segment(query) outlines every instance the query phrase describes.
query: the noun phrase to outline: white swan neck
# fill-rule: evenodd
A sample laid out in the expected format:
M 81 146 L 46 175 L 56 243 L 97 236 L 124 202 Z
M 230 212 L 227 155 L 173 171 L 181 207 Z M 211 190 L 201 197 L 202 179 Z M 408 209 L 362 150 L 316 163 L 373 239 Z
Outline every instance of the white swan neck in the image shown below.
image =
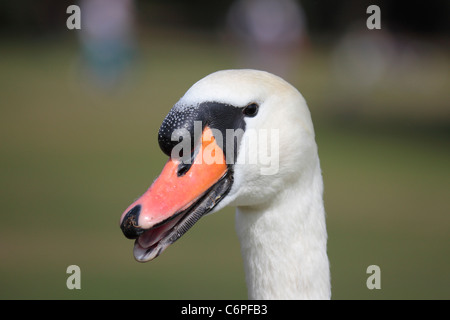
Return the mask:
M 327 235 L 325 223 L 325 213 L 323 205 L 323 185 L 319 163 L 308 177 L 304 177 L 295 183 L 286 186 L 273 201 L 262 206 L 254 207 L 238 207 L 236 214 L 236 229 L 241 245 L 249 297 L 251 299 L 329 299 L 331 294 L 330 283 L 329 264 L 326 249 Z

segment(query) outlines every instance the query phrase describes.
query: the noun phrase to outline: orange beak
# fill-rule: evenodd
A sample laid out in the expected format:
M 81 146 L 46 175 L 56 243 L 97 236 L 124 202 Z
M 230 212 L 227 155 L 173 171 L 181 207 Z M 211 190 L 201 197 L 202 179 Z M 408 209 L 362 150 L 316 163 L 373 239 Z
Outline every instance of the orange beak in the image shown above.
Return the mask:
M 129 238 L 136 238 L 134 253 L 135 257 L 138 261 L 148 261 L 159 255 L 165 248 L 176 240 L 202 216 L 211 210 L 217 200 L 225 195 L 229 188 L 221 186 L 220 190 L 214 189 L 228 172 L 223 150 L 218 146 L 210 128 L 206 126 L 202 134 L 202 139 L 192 164 L 186 172 L 181 172 L 187 168 L 181 160 L 170 158 L 159 176 L 145 193 L 127 208 L 121 217 L 120 222 L 123 233 Z M 212 194 L 216 199 L 210 199 Z M 215 160 L 211 162 L 211 156 Z

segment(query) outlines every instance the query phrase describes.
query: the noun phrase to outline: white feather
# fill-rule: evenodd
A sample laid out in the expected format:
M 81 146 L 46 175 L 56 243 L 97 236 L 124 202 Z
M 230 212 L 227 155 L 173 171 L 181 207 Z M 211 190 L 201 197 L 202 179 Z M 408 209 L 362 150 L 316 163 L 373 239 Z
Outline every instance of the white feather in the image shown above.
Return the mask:
M 215 212 L 227 205 L 237 206 L 236 227 L 241 246 L 249 297 L 255 299 L 329 299 L 331 295 L 329 265 L 326 246 L 327 238 L 323 200 L 323 184 L 313 125 L 309 110 L 303 97 L 295 88 L 282 79 L 267 72 L 252 70 L 227 70 L 216 72 L 200 80 L 190 88 L 177 104 L 181 107 L 208 101 L 214 101 L 242 107 L 254 102 L 260 105 L 258 115 L 253 118 L 246 118 L 246 131 L 243 139 L 251 130 L 279 130 L 279 167 L 277 173 L 270 175 L 261 175 L 262 163 L 251 164 L 245 163 L 244 158 L 251 150 L 250 144 L 242 144 L 238 154 L 237 163 L 234 168 L 234 183 L 228 196 L 216 207 Z

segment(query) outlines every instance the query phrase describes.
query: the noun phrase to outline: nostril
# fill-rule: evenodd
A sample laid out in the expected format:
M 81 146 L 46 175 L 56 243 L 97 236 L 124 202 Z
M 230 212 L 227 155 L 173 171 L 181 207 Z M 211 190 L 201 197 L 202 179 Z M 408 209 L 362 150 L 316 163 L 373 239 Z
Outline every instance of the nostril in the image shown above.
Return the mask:
M 127 238 L 131 239 L 135 239 L 141 234 L 145 231 L 144 230 L 138 226 L 138 220 L 141 209 L 141 205 L 136 205 L 131 209 L 127 212 L 120 226 L 122 231 Z
M 182 162 L 178 167 L 177 176 L 179 177 L 183 176 L 188 172 L 192 165 L 192 163 L 188 164 L 186 164 Z

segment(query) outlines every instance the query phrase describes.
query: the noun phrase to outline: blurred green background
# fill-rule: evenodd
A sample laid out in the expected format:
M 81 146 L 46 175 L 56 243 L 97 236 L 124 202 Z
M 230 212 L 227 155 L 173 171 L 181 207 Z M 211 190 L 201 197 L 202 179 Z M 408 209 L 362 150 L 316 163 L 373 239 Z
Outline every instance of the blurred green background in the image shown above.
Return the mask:
M 271 21 L 261 8 L 250 10 L 250 16 L 259 11 L 263 17 L 250 27 L 248 15 L 235 13 L 242 7 L 231 1 L 125 1 L 128 15 L 120 20 L 111 8 L 89 17 L 87 3 L 81 3 L 82 30 L 68 30 L 66 7 L 76 1 L 28 1 L 3 1 L 0 5 L 0 190 L 1 218 L 0 231 L 0 299 L 245 299 L 247 295 L 239 246 L 234 229 L 234 209 L 230 208 L 205 218 L 156 260 L 143 264 L 135 262 L 132 253 L 133 242 L 124 238 L 118 224 L 121 213 L 138 196 L 143 193 L 160 171 L 166 159 L 157 145 L 157 129 L 171 107 L 195 81 L 216 70 L 247 67 L 263 69 L 282 75 L 302 92 L 309 104 L 315 126 L 324 179 L 333 299 L 450 299 L 450 169 L 450 76 L 449 1 L 427 1 L 428 3 L 375 1 L 296 1 L 298 16 Z M 81 268 L 81 290 L 68 290 L 66 268 L 73 263 Z M 367 30 L 368 4 L 378 4 L 381 9 L 381 30 Z M 374 264 L 381 267 L 381 290 L 368 290 L 366 268 Z M 116 20 L 127 30 L 98 49 L 103 35 L 96 28 L 113 29 Z M 289 18 L 294 20 L 287 30 L 299 31 L 283 42 L 273 30 Z M 98 26 L 88 26 L 89 21 L 97 21 Z

